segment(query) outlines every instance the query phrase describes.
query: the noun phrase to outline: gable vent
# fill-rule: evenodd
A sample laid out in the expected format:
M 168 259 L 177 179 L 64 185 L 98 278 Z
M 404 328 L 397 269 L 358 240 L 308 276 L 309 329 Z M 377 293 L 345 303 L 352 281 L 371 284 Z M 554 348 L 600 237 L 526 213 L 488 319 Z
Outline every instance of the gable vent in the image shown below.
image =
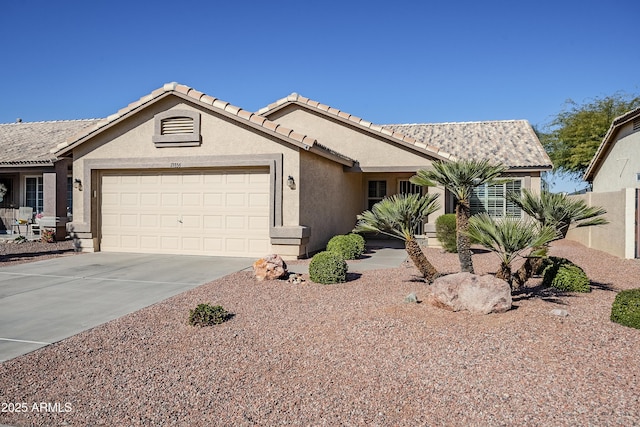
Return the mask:
M 169 110 L 154 115 L 154 134 L 152 140 L 156 147 L 186 147 L 199 146 L 201 143 L 200 128 L 201 121 L 199 112 L 188 110 Z
M 633 120 L 633 131 L 637 131 L 640 130 L 640 118 Z
M 193 118 L 187 117 L 171 117 L 161 121 L 161 135 L 191 134 L 195 133 L 194 132 L 194 122 Z

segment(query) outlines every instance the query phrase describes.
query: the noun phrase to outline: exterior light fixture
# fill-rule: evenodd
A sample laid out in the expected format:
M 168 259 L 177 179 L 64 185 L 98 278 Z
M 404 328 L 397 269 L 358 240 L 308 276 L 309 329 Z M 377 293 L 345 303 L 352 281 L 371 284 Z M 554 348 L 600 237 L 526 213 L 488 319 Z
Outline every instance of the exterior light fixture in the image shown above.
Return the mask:
M 77 190 L 82 191 L 82 183 L 80 179 L 76 178 L 74 181 L 73 185 Z
M 289 174 L 287 181 L 287 185 L 290 189 L 294 190 L 296 188 L 296 184 L 294 178 L 290 175 Z

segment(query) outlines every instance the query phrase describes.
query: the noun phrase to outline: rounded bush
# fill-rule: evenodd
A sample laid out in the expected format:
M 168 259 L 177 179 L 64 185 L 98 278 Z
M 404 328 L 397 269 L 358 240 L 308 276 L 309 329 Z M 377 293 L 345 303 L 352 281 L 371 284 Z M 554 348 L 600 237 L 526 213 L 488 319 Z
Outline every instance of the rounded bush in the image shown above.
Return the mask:
M 456 214 L 445 214 L 438 217 L 435 224 L 436 232 L 436 237 L 446 251 L 453 253 L 457 253 L 457 243 L 456 239 L 457 235 L 456 228 Z
M 355 246 L 357 251 L 356 254 L 357 254 L 356 258 L 360 257 L 364 254 L 366 246 L 366 242 L 364 238 L 364 237 L 359 234 L 353 233 L 351 233 L 346 236 L 353 242 Z
M 624 290 L 617 294 L 612 306 L 610 320 L 619 324 L 637 329 L 640 329 L 640 288 Z
M 346 281 L 346 275 L 348 268 L 348 266 L 344 258 L 338 252 L 324 251 L 314 255 L 309 265 L 309 273 L 311 281 L 323 284 L 328 284 L 341 283 Z
M 358 259 L 364 252 L 364 240 L 361 236 L 354 234 L 350 234 L 348 235 L 336 235 L 327 244 L 326 250 L 330 252 L 335 252 L 341 255 L 345 259 Z M 359 240 L 362 239 L 362 242 Z
M 590 281 L 582 268 L 581 268 L 567 259 L 558 257 L 550 257 L 545 260 L 542 269 L 543 280 L 542 285 L 548 287 L 553 287 L 560 290 L 570 292 L 581 292 L 585 293 L 591 291 Z
M 226 311 L 223 307 L 218 305 L 212 306 L 208 304 L 200 304 L 194 309 L 190 311 L 189 320 L 189 324 L 193 326 L 208 326 L 220 324 L 230 319 L 232 315 Z

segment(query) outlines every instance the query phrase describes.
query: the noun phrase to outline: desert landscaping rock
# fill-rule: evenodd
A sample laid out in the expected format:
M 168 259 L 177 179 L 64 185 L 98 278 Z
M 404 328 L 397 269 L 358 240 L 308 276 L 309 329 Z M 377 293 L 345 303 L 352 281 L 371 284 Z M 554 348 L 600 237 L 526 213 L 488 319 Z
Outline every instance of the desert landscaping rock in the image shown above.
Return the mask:
M 346 283 L 327 286 L 311 283 L 301 287 L 282 280 L 257 283 L 250 272 L 236 273 L 29 354 L 0 364 L 0 402 L 67 402 L 72 411 L 53 413 L 0 413 L 0 425 L 35 426 L 263 425 L 496 426 L 640 426 L 640 331 L 610 322 L 611 305 L 618 290 L 636 288 L 640 270 L 639 260 L 621 260 L 571 242 L 555 242 L 550 253 L 567 258 L 583 267 L 595 285 L 592 293 L 576 295 L 536 291 L 540 278 L 532 279 L 523 292 L 513 296 L 513 309 L 498 315 L 479 316 L 464 312 L 450 312 L 425 304 L 404 304 L 403 297 L 412 292 L 426 292 L 427 285 L 418 281 L 419 273 L 411 267 L 368 271 Z M 192 328 L 185 322 L 190 308 L 208 300 L 236 314 L 232 320 L 211 328 Z M 428 257 L 443 274 L 459 271 L 458 254 L 442 254 L 436 249 L 426 249 Z M 479 274 L 495 273 L 499 263 L 494 254 L 474 254 L 474 267 Z M 548 314 L 562 305 L 572 314 L 562 318 Z
M 274 280 L 282 278 L 287 275 L 287 266 L 283 259 L 278 254 L 270 254 L 256 261 L 253 265 L 254 276 L 258 281 L 269 280 Z
M 512 302 L 511 289 L 506 282 L 491 275 L 477 275 L 469 273 L 458 273 L 439 277 L 430 286 L 427 300 L 431 305 L 453 311 L 467 311 L 476 314 L 503 313 L 511 309 Z
M 555 315 L 553 316 L 565 317 L 569 315 L 568 311 L 563 309 L 554 309 L 552 310 L 551 310 L 550 314 Z

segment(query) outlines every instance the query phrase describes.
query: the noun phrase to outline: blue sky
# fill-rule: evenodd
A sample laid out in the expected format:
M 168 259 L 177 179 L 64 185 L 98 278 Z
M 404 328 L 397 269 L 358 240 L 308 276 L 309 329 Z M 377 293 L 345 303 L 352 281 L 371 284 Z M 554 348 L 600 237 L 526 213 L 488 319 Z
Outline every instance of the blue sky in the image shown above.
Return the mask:
M 0 3 L 0 77 L 3 86 L 0 97 L 0 122 L 52 120 L 105 117 L 168 82 L 177 81 L 252 111 L 294 92 L 380 124 L 518 119 L 526 119 L 535 126 L 544 127 L 569 98 L 579 103 L 618 92 L 640 93 L 640 52 L 635 45 L 640 4 L 637 0 L 516 2 L 512 1 L 324 1 L 226 2 L 183 0 L 179 2 L 120 0 L 101 2 L 72 1 L 8 1 Z

